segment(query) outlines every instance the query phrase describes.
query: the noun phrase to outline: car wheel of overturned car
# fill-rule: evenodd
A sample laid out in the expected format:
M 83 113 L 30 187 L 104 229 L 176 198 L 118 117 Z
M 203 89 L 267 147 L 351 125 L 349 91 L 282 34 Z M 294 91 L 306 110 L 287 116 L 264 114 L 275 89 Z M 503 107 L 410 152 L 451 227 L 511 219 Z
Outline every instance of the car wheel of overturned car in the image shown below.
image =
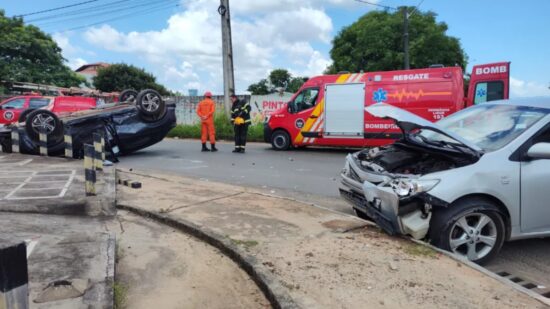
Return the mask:
M 490 201 L 482 198 L 473 198 L 460 201 L 444 209 L 439 209 L 434 211 L 430 224 L 430 238 L 433 244 L 443 249 L 454 253 L 473 262 L 480 264 L 484 264 L 496 256 L 500 250 L 504 242 L 506 230 L 503 218 L 497 206 Z
M 47 135 L 48 139 L 48 146 L 56 145 L 63 142 L 63 126 L 61 122 L 57 116 L 53 112 L 46 110 L 40 110 L 40 109 L 32 112 L 28 115 L 25 124 L 25 128 L 26 132 L 31 139 L 35 141 L 39 141 L 39 133 L 43 132 Z
M 121 92 L 119 96 L 119 102 L 122 103 L 135 103 L 138 93 L 136 90 L 130 89 L 126 89 Z
M 28 115 L 34 111 L 36 110 L 34 109 L 25 109 L 20 115 L 18 119 L 19 124 L 20 123 L 25 123 L 28 116 Z
M 290 138 L 289 134 L 285 131 L 281 130 L 278 130 L 273 133 L 271 138 L 271 142 L 273 149 L 278 150 L 288 150 L 290 147 Z
M 140 92 L 137 96 L 136 105 L 141 113 L 147 116 L 157 117 L 164 114 L 166 110 L 165 102 L 163 100 L 161 95 L 156 91 L 151 89 L 147 89 Z

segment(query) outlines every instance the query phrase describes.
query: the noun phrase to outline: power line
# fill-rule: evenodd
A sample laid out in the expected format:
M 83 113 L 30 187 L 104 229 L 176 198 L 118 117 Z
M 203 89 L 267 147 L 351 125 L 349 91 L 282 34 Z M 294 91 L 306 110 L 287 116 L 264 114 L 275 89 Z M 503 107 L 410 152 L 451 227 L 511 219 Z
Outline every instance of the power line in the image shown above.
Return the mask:
M 90 1 L 86 1 L 73 4 L 59 7 L 54 8 L 40 11 L 23 14 L 13 16 L 15 17 L 22 17 L 39 14 L 43 13 L 50 12 L 67 8 L 78 6 L 90 3 L 100 1 L 98 0 L 88 0 Z
M 155 9 L 149 8 L 145 10 L 137 11 L 131 13 L 118 16 L 115 16 L 109 19 L 102 20 L 94 23 L 84 25 L 66 29 L 60 30 L 59 31 L 59 32 L 63 32 L 76 30 L 90 27 L 104 23 L 113 22 L 115 22 L 126 18 L 131 17 L 141 16 L 167 9 L 179 7 L 179 4 L 171 4 L 170 6 L 166 7 L 158 7 Z M 139 13 L 143 13 L 144 14 L 139 14 Z
M 417 12 L 420 6 L 425 0 L 421 0 L 418 5 L 414 7 L 412 11 L 409 13 L 409 17 L 413 15 L 413 14 Z
M 385 5 L 383 5 L 376 3 L 363 0 L 354 0 L 354 1 L 362 3 L 367 4 L 374 6 L 381 7 L 390 10 L 397 10 L 397 8 Z
M 25 20 L 26 23 L 30 23 L 47 20 L 59 18 L 57 17 L 64 17 L 73 15 L 77 15 L 80 13 L 85 12 L 89 12 L 96 9 L 107 8 L 111 9 L 116 7 L 121 3 L 131 1 L 133 0 L 120 0 L 118 1 L 109 3 L 101 5 L 93 6 L 87 8 L 69 11 L 57 14 L 43 16 L 28 20 Z
M 156 1 L 148 1 L 140 3 L 135 5 L 122 7 L 115 11 L 111 7 L 98 10 L 95 11 L 93 10 L 86 12 L 82 12 L 78 14 L 68 15 L 69 18 L 65 18 L 53 21 L 47 21 L 39 23 L 41 27 L 50 25 L 54 25 L 60 23 L 66 23 L 75 20 L 81 20 L 83 19 L 109 15 L 109 13 L 105 13 L 106 10 L 111 13 L 120 13 L 123 9 L 125 13 L 130 10 L 148 7 L 152 9 L 157 7 L 158 5 L 162 5 L 171 4 L 179 0 L 158 0 Z M 75 15 L 81 15 L 77 17 Z

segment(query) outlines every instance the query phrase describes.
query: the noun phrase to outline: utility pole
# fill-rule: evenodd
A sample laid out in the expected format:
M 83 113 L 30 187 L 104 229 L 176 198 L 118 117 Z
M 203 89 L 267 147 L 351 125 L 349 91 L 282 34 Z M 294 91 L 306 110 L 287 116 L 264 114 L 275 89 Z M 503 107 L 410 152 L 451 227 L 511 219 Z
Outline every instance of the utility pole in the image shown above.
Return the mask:
M 403 8 L 404 24 L 404 31 L 403 35 L 404 43 L 404 67 L 405 71 L 410 69 L 409 54 L 409 34 L 408 30 L 409 26 L 409 16 L 408 9 L 405 5 Z
M 225 111 L 228 115 L 231 107 L 230 94 L 235 92 L 234 72 L 233 63 L 232 41 L 231 34 L 231 24 L 230 17 L 229 0 L 220 0 L 220 5 L 217 12 L 221 15 L 222 39 L 223 67 L 224 89 L 224 103 Z

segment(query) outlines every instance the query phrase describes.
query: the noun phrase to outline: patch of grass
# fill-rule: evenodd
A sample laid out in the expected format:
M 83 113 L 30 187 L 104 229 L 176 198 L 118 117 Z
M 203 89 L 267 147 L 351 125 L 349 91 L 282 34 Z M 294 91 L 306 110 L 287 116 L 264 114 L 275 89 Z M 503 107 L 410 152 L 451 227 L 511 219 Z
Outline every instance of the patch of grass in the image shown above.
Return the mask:
M 239 240 L 231 238 L 227 236 L 231 242 L 235 245 L 240 246 L 244 246 L 246 250 L 259 244 L 257 241 L 253 240 Z
M 128 287 L 120 282 L 116 281 L 115 281 L 113 285 L 114 301 L 114 309 L 122 309 L 126 307 L 127 299 L 127 295 Z
M 405 246 L 404 250 L 407 254 L 415 256 L 425 257 L 434 258 L 437 256 L 437 252 L 430 248 L 426 246 L 414 243 Z
M 216 131 L 216 140 L 234 140 L 234 128 L 228 116 L 227 116 L 222 112 L 217 112 L 214 117 L 214 123 Z M 197 123 L 189 125 L 178 125 L 168 133 L 168 137 L 188 138 L 195 139 L 200 139 L 201 135 L 201 125 L 199 121 Z M 248 132 L 248 141 L 255 142 L 263 142 L 263 123 L 249 125 Z

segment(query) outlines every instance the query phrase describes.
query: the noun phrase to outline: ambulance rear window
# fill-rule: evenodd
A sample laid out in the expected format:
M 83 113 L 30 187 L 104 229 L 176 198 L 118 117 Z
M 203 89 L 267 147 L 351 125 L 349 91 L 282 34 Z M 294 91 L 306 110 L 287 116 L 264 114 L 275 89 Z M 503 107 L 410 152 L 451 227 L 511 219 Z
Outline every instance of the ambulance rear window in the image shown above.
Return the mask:
M 489 101 L 500 100 L 504 98 L 504 85 L 502 81 L 493 81 L 489 82 L 481 82 L 476 84 L 474 104 L 484 103 Z

